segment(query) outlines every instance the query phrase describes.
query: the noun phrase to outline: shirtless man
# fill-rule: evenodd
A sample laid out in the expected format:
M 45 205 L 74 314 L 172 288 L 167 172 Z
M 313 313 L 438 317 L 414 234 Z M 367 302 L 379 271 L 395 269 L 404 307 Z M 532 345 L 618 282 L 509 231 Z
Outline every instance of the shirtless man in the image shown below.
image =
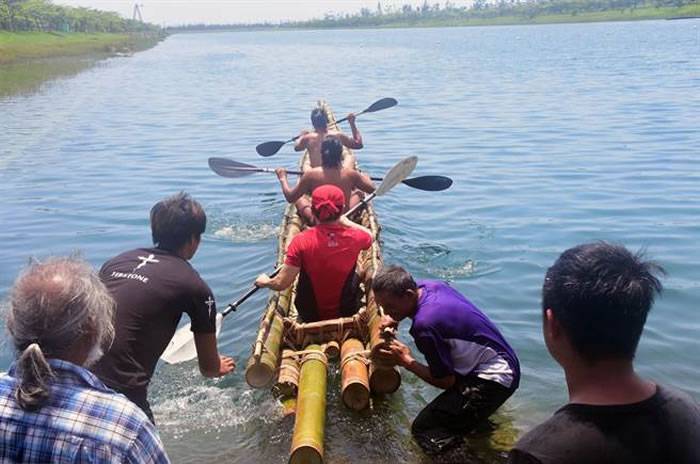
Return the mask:
M 375 189 L 374 184 L 367 175 L 361 173 L 353 168 L 348 168 L 343 165 L 342 155 L 343 147 L 340 140 L 334 136 L 328 135 L 322 142 L 320 149 L 321 157 L 321 166 L 310 169 L 304 172 L 294 188 L 290 188 L 287 179 L 287 171 L 283 168 L 277 168 L 276 172 L 286 199 L 289 203 L 294 203 L 301 217 L 310 225 L 316 224 L 316 219 L 311 211 L 311 203 L 305 194 L 311 194 L 315 188 L 325 184 L 335 185 L 343 191 L 345 200 L 345 212 L 361 200 L 361 195 L 353 190 L 358 189 L 367 193 L 372 193 Z
M 352 112 L 347 116 L 352 132 L 352 138 L 339 131 L 329 131 L 327 126 L 328 122 L 327 116 L 321 108 L 315 108 L 311 113 L 311 121 L 314 128 L 313 132 L 303 130 L 295 143 L 294 147 L 295 151 L 302 151 L 308 149 L 309 153 L 309 160 L 303 165 L 303 170 L 320 167 L 322 163 L 321 156 L 321 145 L 326 136 L 333 136 L 338 138 L 343 146 L 353 149 L 359 149 L 363 148 L 363 144 L 362 137 L 355 123 L 355 116 Z M 345 156 L 343 162 L 343 166 L 353 170 L 355 166 L 355 161 L 354 156 Z

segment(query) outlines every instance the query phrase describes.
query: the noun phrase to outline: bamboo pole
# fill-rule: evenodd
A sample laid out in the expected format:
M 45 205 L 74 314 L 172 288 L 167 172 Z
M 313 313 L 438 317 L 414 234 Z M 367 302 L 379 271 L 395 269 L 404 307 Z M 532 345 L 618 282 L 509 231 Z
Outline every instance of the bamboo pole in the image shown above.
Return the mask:
M 298 387 L 300 365 L 298 359 L 294 354 L 294 350 L 284 349 L 282 352 L 282 359 L 280 365 L 279 373 L 277 382 L 273 388 L 274 393 L 278 398 L 282 407 L 282 413 L 284 417 L 294 414 L 296 410 Z
M 345 341 L 341 348 L 341 395 L 345 405 L 354 410 L 363 410 L 369 406 L 369 383 L 367 363 L 364 344 L 358 339 L 351 338 Z
M 274 315 L 271 322 L 268 334 L 261 346 L 260 355 L 258 359 L 254 354 L 249 360 L 245 374 L 246 380 L 249 385 L 254 388 L 263 388 L 268 386 L 272 383 L 277 366 L 279 356 L 284 324 L 282 318 L 278 315 Z
M 369 372 L 369 382 L 372 393 L 381 394 L 393 393 L 398 389 L 401 383 L 401 378 L 400 373 L 397 367 L 372 359 Z M 370 331 L 370 349 L 373 351 L 377 345 L 386 342 L 380 331 L 380 313 L 377 311 L 372 317 L 369 323 Z
M 276 394 L 282 397 L 296 397 L 298 389 L 300 365 L 297 358 L 294 354 L 294 351 L 290 349 L 284 349 L 282 352 L 282 359 L 280 363 L 280 367 L 277 382 L 274 387 L 274 390 Z
M 340 355 L 340 346 L 338 342 L 334 340 L 327 342 L 324 346 L 324 351 L 326 355 L 329 360 L 337 360 Z
M 323 445 L 326 409 L 327 359 L 319 345 L 309 345 L 305 350 L 305 354 L 302 358 L 296 416 L 289 464 L 321 464 L 323 460 Z

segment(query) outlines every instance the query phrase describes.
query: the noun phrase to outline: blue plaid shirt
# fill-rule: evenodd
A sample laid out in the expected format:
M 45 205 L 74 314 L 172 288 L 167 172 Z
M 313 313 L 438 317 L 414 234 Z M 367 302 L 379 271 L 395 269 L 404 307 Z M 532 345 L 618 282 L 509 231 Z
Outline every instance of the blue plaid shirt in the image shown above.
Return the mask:
M 169 462 L 155 428 L 142 411 L 125 397 L 106 387 L 99 379 L 86 369 L 65 361 L 50 358 L 49 362 L 56 376 L 50 383 L 50 397 L 46 404 L 35 412 L 28 412 L 20 408 L 14 396 L 17 381 L 14 375 L 16 366 L 12 365 L 8 374 L 0 375 L 0 463 L 14 462 L 31 463 L 165 463 Z

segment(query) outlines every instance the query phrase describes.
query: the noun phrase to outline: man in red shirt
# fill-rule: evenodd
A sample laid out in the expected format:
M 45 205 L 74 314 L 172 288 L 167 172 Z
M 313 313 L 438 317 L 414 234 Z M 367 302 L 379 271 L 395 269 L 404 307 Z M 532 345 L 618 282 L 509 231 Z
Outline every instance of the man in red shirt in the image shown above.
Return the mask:
M 350 316 L 359 309 L 359 278 L 355 266 L 360 251 L 367 249 L 371 246 L 373 238 L 370 230 L 341 216 L 345 205 L 345 196 L 342 190 L 334 185 L 327 184 L 316 188 L 312 193 L 312 211 L 318 221 L 317 225 L 302 232 L 293 238 L 287 248 L 286 258 L 281 270 L 273 279 L 262 273 L 256 280 L 257 287 L 264 287 L 279 291 L 289 287 L 299 274 L 295 303 L 301 319 L 305 322 L 310 322 Z

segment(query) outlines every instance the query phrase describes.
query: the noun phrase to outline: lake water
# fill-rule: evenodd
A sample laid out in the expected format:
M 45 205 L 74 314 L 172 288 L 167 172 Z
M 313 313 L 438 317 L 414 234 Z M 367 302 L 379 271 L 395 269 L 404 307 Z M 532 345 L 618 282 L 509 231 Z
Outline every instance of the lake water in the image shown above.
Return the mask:
M 236 181 L 215 176 L 207 166 L 207 157 L 220 156 L 264 166 L 294 167 L 298 157 L 288 146 L 273 158 L 258 158 L 253 147 L 263 141 L 288 138 L 308 124 L 308 114 L 317 99 L 326 98 L 339 116 L 361 109 L 382 96 L 398 98 L 399 107 L 357 118 L 366 146 L 356 153 L 363 167 L 377 176 L 410 153 L 420 156 L 415 175 L 440 174 L 454 178 L 454 187 L 443 193 L 420 192 L 401 185 L 375 203 L 383 229 L 385 262 L 402 264 L 419 277 L 445 278 L 482 308 L 497 323 L 521 357 L 524 375 L 521 387 L 498 415 L 500 437 L 473 437 L 462 458 L 477 462 L 497 462 L 503 458 L 500 445 L 548 416 L 567 399 L 562 373 L 546 352 L 540 333 L 540 290 L 544 272 L 562 250 L 581 242 L 604 239 L 646 250 L 667 269 L 666 291 L 651 313 L 636 359 L 641 374 L 679 387 L 700 400 L 700 372 L 696 355 L 700 349 L 700 129 L 700 20 L 477 28 L 176 34 L 150 50 L 125 58 L 111 58 L 73 77 L 47 83 L 34 93 L 0 98 L 0 296 L 4 301 L 15 276 L 30 256 L 64 255 L 78 249 L 95 267 L 120 251 L 149 244 L 148 210 L 158 199 L 183 189 L 205 204 L 210 226 L 193 264 L 213 288 L 221 307 L 242 293 L 258 273 L 272 268 L 284 200 L 273 175 L 260 174 Z M 243 380 L 242 371 L 220 380 L 203 380 L 194 363 L 159 367 L 150 392 L 161 435 L 174 462 L 286 462 L 292 425 L 266 391 L 251 390 Z M 438 391 L 405 372 L 399 393 L 374 403 L 373 410 L 355 414 L 341 407 L 336 371 L 331 374 L 325 445 L 327 462 L 429 462 L 410 438 L 411 419 Z M 220 341 L 220 351 L 235 356 L 244 367 L 267 295 L 261 291 L 227 320 Z M 13 355 L 6 348 L 0 358 L 0 369 L 7 368 Z M 401 337 L 410 341 L 405 322 Z

